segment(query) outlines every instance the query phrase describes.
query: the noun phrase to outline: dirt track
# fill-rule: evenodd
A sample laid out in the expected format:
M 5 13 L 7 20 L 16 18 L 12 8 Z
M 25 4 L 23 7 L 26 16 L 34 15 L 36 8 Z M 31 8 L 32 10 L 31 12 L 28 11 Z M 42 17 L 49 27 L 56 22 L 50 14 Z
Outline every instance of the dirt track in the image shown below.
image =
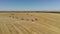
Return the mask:
M 0 13 L 0 34 L 60 34 L 60 14 L 52 13 Z

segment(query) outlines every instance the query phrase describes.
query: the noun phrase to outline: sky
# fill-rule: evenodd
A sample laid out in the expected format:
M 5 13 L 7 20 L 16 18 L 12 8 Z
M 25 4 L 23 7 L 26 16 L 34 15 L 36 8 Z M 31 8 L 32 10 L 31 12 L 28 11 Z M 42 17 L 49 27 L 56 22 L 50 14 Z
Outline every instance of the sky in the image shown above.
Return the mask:
M 0 0 L 0 11 L 60 11 L 60 0 Z

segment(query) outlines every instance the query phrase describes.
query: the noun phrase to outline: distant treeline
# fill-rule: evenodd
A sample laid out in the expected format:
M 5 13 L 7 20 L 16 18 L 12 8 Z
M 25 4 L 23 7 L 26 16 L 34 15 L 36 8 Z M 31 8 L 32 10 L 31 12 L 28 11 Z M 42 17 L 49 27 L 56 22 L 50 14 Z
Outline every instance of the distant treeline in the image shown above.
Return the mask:
M 0 13 L 3 13 L 8 12 L 8 13 L 12 12 L 16 13 L 14 12 L 19 13 L 60 13 L 60 11 L 0 11 Z

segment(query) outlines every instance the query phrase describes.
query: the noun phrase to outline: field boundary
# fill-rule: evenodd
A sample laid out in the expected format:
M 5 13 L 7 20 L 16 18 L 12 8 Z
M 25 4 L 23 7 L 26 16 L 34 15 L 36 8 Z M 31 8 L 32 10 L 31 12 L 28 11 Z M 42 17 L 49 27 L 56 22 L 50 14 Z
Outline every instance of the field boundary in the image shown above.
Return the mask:
M 60 13 L 60 11 L 0 11 L 0 13 L 12 13 L 10 12 L 17 13 Z

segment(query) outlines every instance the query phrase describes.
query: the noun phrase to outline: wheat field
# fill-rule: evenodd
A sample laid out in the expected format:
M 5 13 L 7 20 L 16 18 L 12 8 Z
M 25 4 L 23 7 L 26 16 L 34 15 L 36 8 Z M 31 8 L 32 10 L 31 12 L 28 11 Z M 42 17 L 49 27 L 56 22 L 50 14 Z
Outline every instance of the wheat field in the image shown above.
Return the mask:
M 60 14 L 56 13 L 0 13 L 0 34 L 60 34 Z

